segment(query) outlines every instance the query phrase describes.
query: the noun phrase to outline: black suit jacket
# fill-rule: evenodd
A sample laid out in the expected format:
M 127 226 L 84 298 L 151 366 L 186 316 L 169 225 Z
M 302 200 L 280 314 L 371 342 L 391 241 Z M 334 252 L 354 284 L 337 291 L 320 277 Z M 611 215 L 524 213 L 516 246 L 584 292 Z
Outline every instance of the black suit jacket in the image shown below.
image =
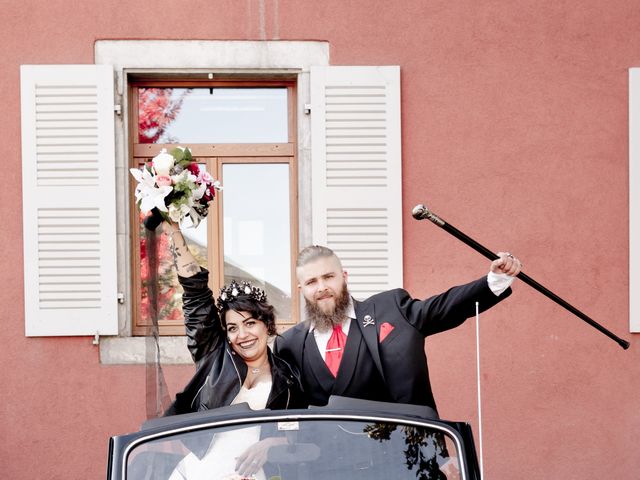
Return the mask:
M 511 295 L 511 288 L 497 296 L 489 289 L 486 276 L 473 282 L 452 288 L 443 293 L 424 300 L 413 299 L 405 290 L 397 289 L 379 293 L 362 302 L 354 301 L 356 317 L 352 322 L 339 373 L 332 386 L 321 372 L 326 369 L 306 321 L 289 330 L 276 340 L 275 350 L 282 358 L 298 367 L 302 374 L 303 386 L 312 404 L 325 405 L 330 394 L 367 399 L 426 405 L 436 409 L 429 379 L 427 360 L 424 348 L 424 337 L 457 327 L 468 318 L 475 316 L 475 303 L 479 302 L 479 310 L 484 311 Z M 360 334 L 353 337 L 361 337 L 361 341 L 351 341 L 355 327 Z M 381 328 L 389 332 L 380 343 Z

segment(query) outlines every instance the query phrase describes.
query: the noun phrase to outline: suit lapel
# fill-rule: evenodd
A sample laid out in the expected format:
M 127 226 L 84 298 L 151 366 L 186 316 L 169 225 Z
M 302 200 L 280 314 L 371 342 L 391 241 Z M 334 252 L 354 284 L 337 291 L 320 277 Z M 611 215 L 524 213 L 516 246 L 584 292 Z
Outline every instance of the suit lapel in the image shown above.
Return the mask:
M 309 333 L 309 329 L 308 322 L 305 321 L 295 327 L 294 334 L 295 335 L 291 340 L 290 344 L 291 352 L 297 364 L 302 367 L 303 363 L 303 354 L 307 337 Z
M 306 358 L 304 359 L 306 366 L 312 373 L 315 378 L 317 384 L 321 386 L 327 393 L 331 392 L 334 385 L 335 379 L 329 370 L 318 349 L 318 346 L 312 333 L 307 333 L 304 345 L 304 354 Z
M 350 324 L 349 330 L 343 356 L 340 365 L 333 389 L 332 394 L 337 395 L 341 395 L 349 385 L 354 374 L 360 353 L 360 349 L 363 344 L 362 337 L 360 330 L 355 324 L 357 320 L 352 320 Z
M 374 305 L 370 302 L 366 304 L 354 300 L 354 305 L 356 316 L 356 320 L 355 321 L 369 350 L 375 364 L 384 381 L 385 377 L 382 367 L 378 345 L 378 333 L 379 325 L 375 316 Z

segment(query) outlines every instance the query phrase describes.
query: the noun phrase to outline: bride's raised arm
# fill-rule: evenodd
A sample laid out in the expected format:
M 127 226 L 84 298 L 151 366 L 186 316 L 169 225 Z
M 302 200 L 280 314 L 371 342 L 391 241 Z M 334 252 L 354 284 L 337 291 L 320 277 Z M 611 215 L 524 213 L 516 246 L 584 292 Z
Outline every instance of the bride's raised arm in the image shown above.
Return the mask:
M 183 289 L 183 311 L 187 341 L 187 345 L 195 362 L 199 362 L 210 352 L 224 345 L 225 334 L 221 324 L 211 291 L 208 286 L 209 271 L 200 267 L 196 259 L 191 252 L 177 224 L 165 221 L 162 224 L 164 230 L 171 239 L 171 250 L 178 275 L 178 279 Z
M 163 227 L 165 231 L 170 238 L 171 244 L 171 250 L 178 275 L 188 278 L 201 271 L 201 268 L 193 255 L 189 249 L 183 236 L 177 224 L 164 221 L 163 223 Z

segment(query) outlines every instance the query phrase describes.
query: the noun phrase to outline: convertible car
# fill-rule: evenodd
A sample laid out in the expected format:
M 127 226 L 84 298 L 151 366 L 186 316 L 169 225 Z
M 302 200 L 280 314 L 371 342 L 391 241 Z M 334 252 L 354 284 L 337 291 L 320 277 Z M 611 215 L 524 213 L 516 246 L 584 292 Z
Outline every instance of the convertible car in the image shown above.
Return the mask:
M 440 479 L 480 480 L 480 475 L 471 428 L 465 423 L 440 420 L 432 409 L 420 406 L 374 402 L 332 396 L 327 406 L 285 411 L 251 410 L 244 404 L 191 414 L 160 418 L 146 422 L 138 432 L 112 437 L 109 443 L 108 480 L 255 479 L 260 480 L 317 479 Z

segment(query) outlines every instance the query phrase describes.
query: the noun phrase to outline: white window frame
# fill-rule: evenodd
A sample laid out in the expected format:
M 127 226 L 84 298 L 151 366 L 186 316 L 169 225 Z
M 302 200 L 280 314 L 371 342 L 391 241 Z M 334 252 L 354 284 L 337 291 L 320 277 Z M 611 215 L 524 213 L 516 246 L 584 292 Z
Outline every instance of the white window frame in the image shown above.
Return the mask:
M 638 294 L 640 290 L 640 68 L 630 68 L 629 73 L 629 311 L 630 333 L 640 333 L 640 298 Z
M 120 105 L 121 115 L 115 120 L 116 154 L 116 168 L 118 291 L 125 295 L 124 301 L 118 308 L 118 337 L 105 337 L 100 339 L 100 361 L 106 364 L 145 363 L 145 338 L 131 336 L 131 320 L 130 301 L 126 297 L 131 290 L 128 195 L 129 175 L 127 78 L 129 74 L 149 73 L 156 75 L 174 74 L 178 70 L 182 75 L 197 77 L 220 74 L 291 75 L 297 76 L 297 113 L 298 123 L 297 140 L 299 232 L 300 246 L 312 242 L 311 219 L 311 126 L 307 108 L 310 102 L 310 66 L 329 65 L 329 43 L 316 41 L 208 41 L 98 40 L 95 45 L 95 63 L 113 65 L 116 81 L 116 104 Z M 184 337 L 160 337 L 162 363 L 191 363 Z

